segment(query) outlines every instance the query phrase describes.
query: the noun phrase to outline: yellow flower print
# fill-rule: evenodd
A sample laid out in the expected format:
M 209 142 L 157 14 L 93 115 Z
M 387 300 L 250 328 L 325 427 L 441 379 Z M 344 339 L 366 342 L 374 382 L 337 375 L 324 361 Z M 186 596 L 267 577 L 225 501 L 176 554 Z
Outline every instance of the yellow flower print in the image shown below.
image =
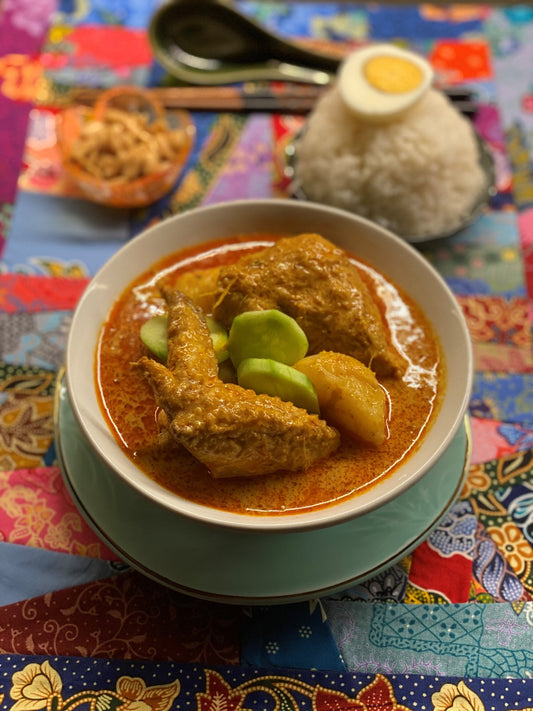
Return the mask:
M 507 522 L 500 527 L 493 527 L 486 529 L 510 565 L 517 574 L 521 573 L 524 569 L 527 561 L 533 560 L 533 549 L 529 543 L 523 536 L 519 528 L 511 522 Z
M 48 258 L 38 257 L 32 260 L 36 267 L 43 271 L 46 275 L 56 277 L 87 278 L 88 274 L 86 268 L 81 263 L 64 261 L 64 260 Z
M 488 474 L 484 470 L 482 464 L 472 465 L 469 470 L 461 493 L 461 498 L 467 498 L 477 491 L 480 492 L 487 491 L 491 485 L 491 480 Z
M 432 695 L 432 702 L 434 707 L 434 711 L 484 711 L 484 705 L 478 696 L 466 686 L 464 682 L 460 681 L 457 685 L 451 684 L 444 684 L 440 690 Z
M 146 687 L 145 682 L 140 678 L 134 678 L 127 676 L 123 676 L 118 680 L 116 688 L 117 692 L 121 697 L 126 699 L 126 702 L 122 708 L 126 711 L 169 711 L 173 701 L 180 692 L 180 684 L 178 680 L 173 683 L 166 685 Z
M 34 663 L 29 664 L 22 670 L 13 674 L 10 695 L 16 702 L 12 707 L 11 711 L 33 711 L 46 708 L 53 697 L 61 698 L 62 682 L 60 676 L 50 665 L 48 661 L 44 661 L 42 664 Z
M 116 691 L 106 690 L 86 690 L 73 695 L 70 699 L 63 700 L 61 696 L 62 690 L 61 676 L 46 661 L 41 664 L 31 663 L 22 670 L 13 674 L 11 696 L 16 702 L 10 711 L 38 711 L 43 710 L 70 711 L 89 703 L 89 711 L 160 711 L 169 711 L 174 700 L 181 690 L 178 678 L 171 684 L 147 687 L 143 679 L 124 676 L 117 681 Z

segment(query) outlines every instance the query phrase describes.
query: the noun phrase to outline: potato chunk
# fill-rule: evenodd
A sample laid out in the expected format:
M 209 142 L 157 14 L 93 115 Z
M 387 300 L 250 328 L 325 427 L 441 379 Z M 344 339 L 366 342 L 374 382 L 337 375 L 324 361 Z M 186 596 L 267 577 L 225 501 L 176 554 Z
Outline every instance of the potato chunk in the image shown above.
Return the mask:
M 387 400 L 386 393 L 371 370 L 358 360 L 348 355 L 327 351 L 323 351 L 317 354 L 305 357 L 292 366 L 306 374 L 316 389 L 322 418 L 331 424 L 375 446 L 382 445 L 387 435 Z

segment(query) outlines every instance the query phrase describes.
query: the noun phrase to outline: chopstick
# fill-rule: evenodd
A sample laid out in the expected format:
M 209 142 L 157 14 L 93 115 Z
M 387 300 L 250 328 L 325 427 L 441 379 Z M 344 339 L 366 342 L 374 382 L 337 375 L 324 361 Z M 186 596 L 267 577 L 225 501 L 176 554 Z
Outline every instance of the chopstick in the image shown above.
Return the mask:
M 195 111 L 234 112 L 255 112 L 305 114 L 310 112 L 327 87 L 310 85 L 285 84 L 281 86 L 261 88 L 205 86 L 199 87 L 157 87 L 149 89 L 151 94 L 167 109 L 183 109 Z M 56 88 L 48 99 L 48 104 L 63 105 L 81 104 L 90 106 L 94 104 L 103 90 L 92 88 L 71 88 L 66 91 Z M 472 117 L 477 109 L 472 90 L 453 87 L 440 87 L 440 90 L 447 94 L 458 110 L 467 116 Z M 46 97 L 39 101 L 40 105 L 47 105 Z

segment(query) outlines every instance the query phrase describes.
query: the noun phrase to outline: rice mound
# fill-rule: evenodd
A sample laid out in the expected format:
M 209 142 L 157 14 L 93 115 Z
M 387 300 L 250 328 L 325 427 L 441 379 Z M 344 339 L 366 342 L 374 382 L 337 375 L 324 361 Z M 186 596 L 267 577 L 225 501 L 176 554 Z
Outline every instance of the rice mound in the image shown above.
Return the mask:
M 294 176 L 308 199 L 348 210 L 373 221 L 404 237 L 418 238 L 446 233 L 459 226 L 468 215 L 486 184 L 486 178 L 479 162 L 479 150 L 471 124 L 442 92 L 431 89 L 406 114 L 390 123 L 372 124 L 359 120 L 345 105 L 335 86 L 322 96 L 309 116 L 305 130 L 297 140 Z

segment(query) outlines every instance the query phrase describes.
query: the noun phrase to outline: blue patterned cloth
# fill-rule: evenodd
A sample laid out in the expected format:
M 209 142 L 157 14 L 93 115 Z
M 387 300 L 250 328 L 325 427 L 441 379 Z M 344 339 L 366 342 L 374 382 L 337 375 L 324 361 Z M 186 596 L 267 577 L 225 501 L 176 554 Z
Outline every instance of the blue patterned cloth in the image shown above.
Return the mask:
M 393 604 L 372 604 L 342 601 L 325 601 L 324 604 L 333 633 L 337 641 L 347 669 L 354 672 L 428 674 L 443 676 L 463 676 L 527 678 L 533 668 L 533 602 L 519 603 L 425 605 Z
M 320 602 L 313 602 L 248 609 L 243 622 L 241 656 L 242 663 L 265 668 L 278 668 L 289 667 L 301 669 L 312 668 L 321 669 L 344 670 L 345 666 Z
M 55 591 L 115 575 L 126 567 L 125 564 L 112 562 L 37 548 L 2 542 L 0 549 L 0 605 L 6 605 Z
M 21 191 L 18 196 L 16 208 L 11 227 L 10 237 L 3 255 L 3 260 L 11 271 L 28 271 L 28 255 L 31 254 L 31 269 L 39 271 L 39 261 L 57 261 L 64 265 L 72 266 L 78 264 L 87 265 L 92 274 L 122 246 L 130 236 L 128 214 L 123 211 L 71 198 L 67 200 L 49 195 L 31 192 Z

